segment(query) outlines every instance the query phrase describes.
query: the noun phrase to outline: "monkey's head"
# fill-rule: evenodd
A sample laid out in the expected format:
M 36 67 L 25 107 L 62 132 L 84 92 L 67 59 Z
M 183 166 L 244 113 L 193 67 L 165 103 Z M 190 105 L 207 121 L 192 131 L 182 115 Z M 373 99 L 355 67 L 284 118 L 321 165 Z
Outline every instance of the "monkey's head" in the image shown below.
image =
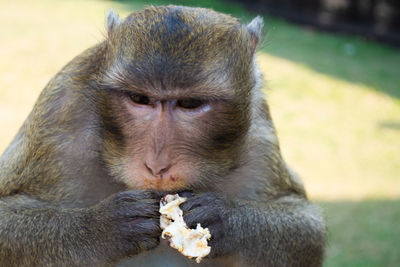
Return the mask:
M 165 7 L 150 7 L 132 14 L 122 22 L 112 10 L 107 17 L 108 37 L 106 41 L 106 53 L 100 78 L 102 86 L 102 120 L 105 127 L 103 147 L 102 151 L 104 159 L 112 174 L 132 188 L 172 191 L 191 188 L 207 188 L 210 183 L 214 184 L 240 165 L 240 160 L 246 145 L 246 139 L 250 126 L 252 90 L 256 82 L 253 57 L 259 39 L 262 26 L 262 19 L 258 17 L 248 25 L 241 24 L 237 19 L 208 9 L 171 6 Z

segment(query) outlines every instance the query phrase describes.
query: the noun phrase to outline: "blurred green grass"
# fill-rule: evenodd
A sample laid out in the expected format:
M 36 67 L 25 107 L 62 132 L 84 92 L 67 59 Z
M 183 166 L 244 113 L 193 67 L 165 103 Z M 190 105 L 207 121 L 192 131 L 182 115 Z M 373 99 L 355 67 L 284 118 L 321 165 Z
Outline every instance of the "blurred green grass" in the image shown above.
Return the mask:
M 280 19 L 265 16 L 266 36 L 257 58 L 269 86 L 266 92 L 281 143 L 283 155 L 288 162 L 303 178 L 311 199 L 324 207 L 329 227 L 329 242 L 325 266 L 400 266 L 400 228 L 398 224 L 400 217 L 400 51 L 352 36 L 340 36 L 318 32 L 287 23 Z M 250 21 L 254 14 L 248 14 L 239 4 L 208 0 L 204 1 L 185 0 L 179 1 L 110 1 L 20 0 L 14 1 L 0 0 L 0 22 L 2 26 L 0 41 L 0 150 L 4 150 L 31 109 L 40 91 L 54 74 L 75 55 L 104 38 L 104 14 L 111 7 L 123 17 L 132 11 L 148 4 L 179 4 L 195 6 L 204 6 L 235 15 L 245 21 Z

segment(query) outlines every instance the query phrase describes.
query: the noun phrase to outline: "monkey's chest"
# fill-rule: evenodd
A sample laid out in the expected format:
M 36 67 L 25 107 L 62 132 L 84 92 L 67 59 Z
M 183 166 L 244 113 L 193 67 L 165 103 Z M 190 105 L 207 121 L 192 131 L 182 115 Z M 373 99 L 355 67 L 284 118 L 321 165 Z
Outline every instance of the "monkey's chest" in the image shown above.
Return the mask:
M 125 260 L 121 262 L 116 266 L 121 267 L 126 267 L 130 266 L 139 267 L 183 267 L 194 266 L 198 267 L 213 266 L 230 266 L 222 259 L 217 260 L 203 259 L 201 263 L 197 264 L 194 259 L 190 259 L 184 256 L 174 249 L 169 247 L 166 240 L 161 240 L 160 245 L 156 249 L 144 252 L 129 259 Z

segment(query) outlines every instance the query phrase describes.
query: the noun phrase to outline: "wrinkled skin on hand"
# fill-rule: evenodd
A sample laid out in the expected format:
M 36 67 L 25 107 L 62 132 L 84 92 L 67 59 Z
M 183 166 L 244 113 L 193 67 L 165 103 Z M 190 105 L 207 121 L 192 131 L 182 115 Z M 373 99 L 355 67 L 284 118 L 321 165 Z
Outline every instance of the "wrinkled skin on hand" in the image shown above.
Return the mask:
M 94 216 L 106 218 L 106 225 L 102 226 L 105 230 L 104 234 L 109 236 L 110 239 L 117 239 L 116 245 L 117 257 L 125 255 L 137 254 L 143 251 L 155 248 L 159 243 L 161 232 L 159 224 L 160 217 L 159 208 L 159 204 L 160 194 L 156 192 L 144 190 L 136 190 L 132 191 L 127 191 L 115 194 L 106 199 L 98 204 L 95 209 Z
M 232 253 L 232 249 L 231 242 L 229 242 L 229 232 L 227 222 L 228 217 L 233 208 L 233 204 L 226 199 L 211 192 L 195 194 L 185 192 L 179 195 L 188 199 L 183 203 L 180 206 L 184 213 L 183 219 L 190 228 L 195 228 L 199 222 L 203 228 L 208 228 L 211 234 L 211 238 L 209 241 L 209 246 L 211 246 L 211 252 L 207 257 L 211 258 L 226 255 Z

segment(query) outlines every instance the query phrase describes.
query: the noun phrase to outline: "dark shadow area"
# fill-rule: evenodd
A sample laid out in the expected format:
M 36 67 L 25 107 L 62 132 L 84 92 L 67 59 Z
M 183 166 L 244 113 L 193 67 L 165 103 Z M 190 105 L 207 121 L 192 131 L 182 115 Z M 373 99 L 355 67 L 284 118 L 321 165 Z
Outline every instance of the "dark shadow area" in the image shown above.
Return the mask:
M 325 267 L 354 266 L 400 266 L 400 255 L 399 251 L 400 237 L 400 227 L 398 226 L 400 218 L 400 200 L 387 200 L 375 199 L 377 200 L 355 201 L 319 202 L 318 204 L 323 207 L 328 226 L 328 244 Z
M 315 71 L 353 83 L 359 83 L 396 98 L 400 98 L 400 50 L 373 42 L 367 41 L 360 37 L 330 34 L 316 31 L 311 28 L 301 27 L 272 16 L 264 14 L 265 26 L 265 37 L 260 51 L 279 57 L 284 58 L 293 62 L 305 65 Z M 232 1 L 216 1 L 208 0 L 204 1 L 186 0 L 164 1 L 166 0 L 144 1 L 133 0 L 127 1 L 115 1 L 126 6 L 128 11 L 148 5 L 163 5 L 170 4 L 192 6 L 198 6 L 212 8 L 218 11 L 234 15 L 244 22 L 250 21 L 256 14 L 252 14 L 245 10 L 242 4 Z
M 325 31 L 338 32 L 361 35 L 373 40 L 377 40 L 383 42 L 400 47 L 400 3 L 396 0 L 235 0 L 242 3 L 251 10 L 260 11 L 287 19 L 297 24 L 308 25 Z
M 400 130 L 400 121 L 383 121 L 378 124 L 379 129 L 380 128 L 383 129 Z

